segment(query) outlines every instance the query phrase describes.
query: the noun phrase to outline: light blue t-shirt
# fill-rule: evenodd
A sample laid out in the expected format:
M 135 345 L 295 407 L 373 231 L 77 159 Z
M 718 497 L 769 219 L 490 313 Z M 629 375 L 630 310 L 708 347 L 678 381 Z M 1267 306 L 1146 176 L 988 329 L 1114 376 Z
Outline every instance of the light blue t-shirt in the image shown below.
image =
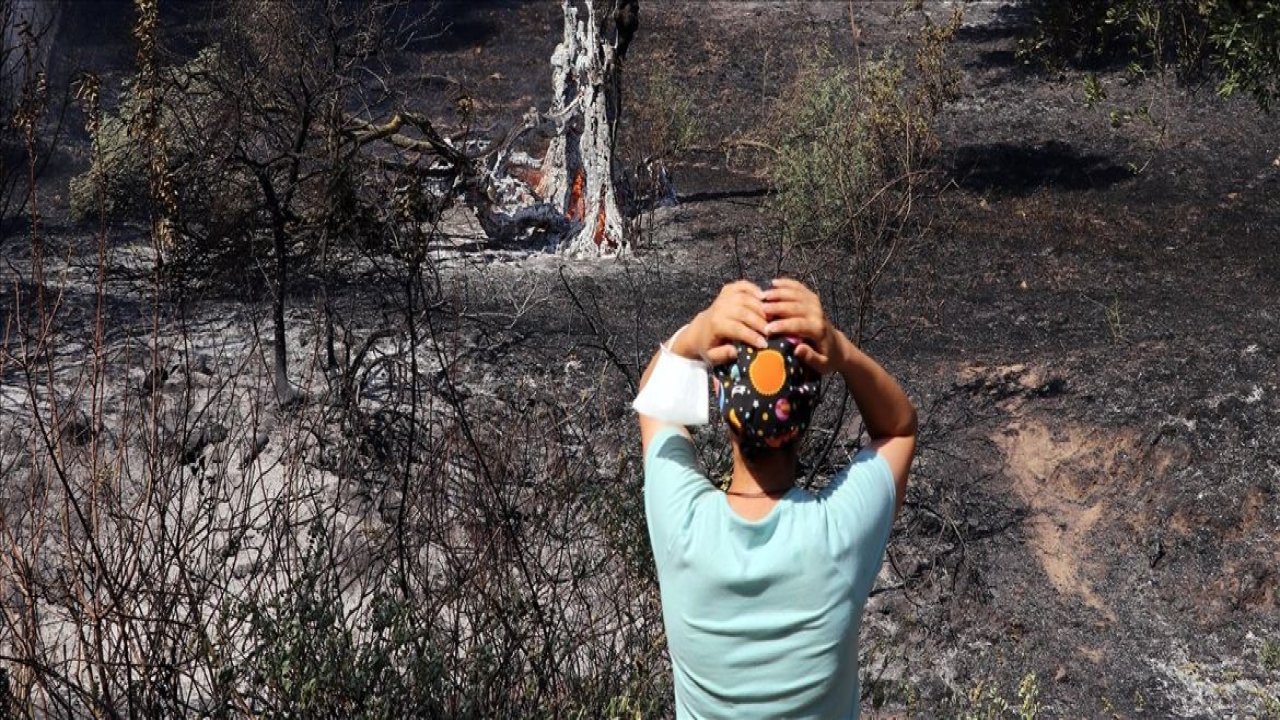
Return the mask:
M 693 444 L 673 428 L 663 429 L 651 440 L 645 460 L 645 510 L 661 591 L 662 610 L 674 676 L 677 718 L 855 718 L 859 716 L 858 638 L 863 609 L 883 559 L 894 516 L 895 484 L 888 463 L 871 449 L 865 450 L 819 494 L 793 487 L 763 519 L 749 522 L 731 510 L 726 498 L 698 468 Z

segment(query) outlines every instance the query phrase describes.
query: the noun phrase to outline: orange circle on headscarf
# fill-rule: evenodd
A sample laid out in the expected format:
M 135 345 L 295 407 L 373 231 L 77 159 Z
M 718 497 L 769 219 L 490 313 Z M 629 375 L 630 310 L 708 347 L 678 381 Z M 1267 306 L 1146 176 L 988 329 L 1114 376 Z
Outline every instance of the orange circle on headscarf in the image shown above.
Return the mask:
M 777 394 L 782 388 L 786 379 L 785 361 L 781 353 L 772 349 L 767 349 L 758 353 L 751 363 L 748 372 L 753 387 L 759 394 L 769 396 Z

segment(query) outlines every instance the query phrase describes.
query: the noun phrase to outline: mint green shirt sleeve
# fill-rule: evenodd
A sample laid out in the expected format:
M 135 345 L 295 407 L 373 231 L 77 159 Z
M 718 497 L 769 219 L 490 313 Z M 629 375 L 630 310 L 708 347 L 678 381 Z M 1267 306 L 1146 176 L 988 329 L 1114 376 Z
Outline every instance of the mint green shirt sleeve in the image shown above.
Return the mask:
M 675 535 L 690 525 L 695 508 L 694 500 L 700 495 L 715 490 L 706 476 L 699 470 L 696 453 L 691 440 L 673 427 L 661 429 L 650 441 L 644 464 L 644 497 L 647 525 L 655 554 L 663 553 L 662 561 Z
M 889 464 L 873 448 L 866 448 L 857 454 L 846 468 L 835 476 L 817 497 L 828 505 L 827 520 L 831 527 L 831 548 L 841 565 L 861 570 L 854 575 L 855 594 L 865 599 L 873 584 L 891 533 L 896 502 L 896 484 Z

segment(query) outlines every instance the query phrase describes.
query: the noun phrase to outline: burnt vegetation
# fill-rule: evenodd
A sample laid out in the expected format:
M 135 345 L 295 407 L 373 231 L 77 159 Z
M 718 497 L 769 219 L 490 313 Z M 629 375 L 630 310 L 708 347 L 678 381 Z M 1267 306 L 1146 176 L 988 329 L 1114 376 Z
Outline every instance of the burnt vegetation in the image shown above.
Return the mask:
M 1275 96 L 1275 2 L 906 3 L 366 2 L 311 0 L 106 3 L 120 22 L 91 33 L 93 4 L 1 1 L 0 142 L 0 717 L 658 717 L 672 714 L 670 670 L 643 512 L 639 444 L 628 405 L 650 352 L 727 280 L 793 275 L 817 288 L 833 320 L 903 375 L 922 413 L 921 457 L 862 631 L 863 711 L 956 718 L 1280 714 L 1276 485 L 1276 341 L 1240 328 L 1273 327 L 1280 162 L 1275 119 L 1257 110 Z M 574 147 L 592 121 L 552 68 L 570 7 L 609 50 L 600 81 L 613 89 L 594 148 L 605 155 L 619 211 L 609 215 Z M 834 380 L 801 459 L 808 485 L 821 485 L 859 449 L 861 426 Z M 731 464 L 715 426 L 695 438 L 713 479 Z M 558 142 L 566 159 L 553 196 L 537 197 Z M 617 256 L 574 257 L 553 251 L 566 236 Z

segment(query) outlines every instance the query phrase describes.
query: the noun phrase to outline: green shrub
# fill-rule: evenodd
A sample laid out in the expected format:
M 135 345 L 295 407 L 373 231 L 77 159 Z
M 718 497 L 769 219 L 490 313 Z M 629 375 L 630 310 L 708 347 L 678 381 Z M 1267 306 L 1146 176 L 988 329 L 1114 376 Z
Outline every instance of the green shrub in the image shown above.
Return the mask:
M 95 139 L 98 154 L 88 171 L 71 179 L 69 188 L 70 208 L 73 218 L 81 222 L 93 219 L 101 212 L 110 218 L 135 217 L 145 209 L 143 202 L 147 195 L 146 162 L 127 132 L 128 121 L 118 116 L 104 118 Z M 99 208 L 97 190 L 100 183 L 103 189 L 102 204 Z
M 1171 69 L 1186 82 L 1213 79 L 1220 94 L 1227 96 L 1240 92 L 1250 95 L 1265 110 L 1280 93 L 1280 0 L 1038 0 L 1027 2 L 1032 22 L 1018 46 L 1021 57 L 1055 67 L 1070 63 L 1094 68 L 1109 65 L 1129 65 L 1134 71 Z
M 930 169 L 940 146 L 934 127 L 935 115 L 954 94 L 957 76 L 945 53 L 959 20 L 958 12 L 947 25 L 927 24 L 918 37 L 911 63 L 891 56 L 846 67 L 829 52 L 820 52 L 803 66 L 781 99 L 770 144 L 776 152 L 769 169 L 773 193 L 766 209 L 780 231 L 783 254 L 797 264 L 829 268 L 839 265 L 838 274 L 854 295 L 850 306 L 857 308 L 858 317 L 847 321 L 861 333 L 873 290 L 887 266 L 920 236 L 915 225 L 920 196 L 930 184 Z
M 344 599 L 340 580 L 330 556 L 324 528 L 318 523 L 313 526 L 312 544 L 304 566 L 284 591 L 260 604 L 239 609 L 248 620 L 248 637 L 238 640 L 249 647 L 240 663 L 228 669 L 224 679 L 233 678 L 257 714 L 267 717 L 322 717 L 367 718 L 437 717 L 448 713 L 439 703 L 444 694 L 444 662 L 425 633 L 430 624 L 418 613 L 416 604 L 405 601 L 395 590 L 374 591 L 366 608 L 351 607 Z
M 917 186 L 918 173 L 929 165 L 940 145 L 933 129 L 934 116 L 953 91 L 956 76 L 941 62 L 938 48 L 947 42 L 955 26 L 946 26 L 927 37 L 916 59 L 917 75 L 910 76 L 904 63 L 890 58 L 863 63 L 850 70 L 839 65 L 829 52 L 821 52 L 802 68 L 783 99 L 777 120 L 776 157 L 770 172 L 776 193 L 770 207 L 790 243 L 855 244 L 877 231 L 887 217 L 899 216 L 908 192 Z
M 647 73 L 638 81 L 633 106 L 627 109 L 634 114 L 633 124 L 639 132 L 637 148 L 643 155 L 642 159 L 669 159 L 685 153 L 699 141 L 702 130 L 694 101 L 687 88 L 676 80 L 675 72 L 668 62 L 654 62 L 647 67 Z
M 632 210 L 650 209 L 672 198 L 675 190 L 669 166 L 686 154 L 700 141 L 702 130 L 694 100 L 687 88 L 676 80 L 676 75 L 669 62 L 655 61 L 639 66 L 642 74 L 636 79 L 634 93 L 623 112 L 628 124 L 625 151 L 631 160 L 629 171 Z
M 1035 720 L 1039 715 L 1040 708 L 1038 678 L 1034 672 L 1028 672 L 1023 676 L 1016 691 L 1017 701 L 1016 705 L 1005 698 L 997 684 L 990 680 L 979 680 L 966 694 L 953 697 L 950 703 L 953 716 L 966 720 L 998 720 L 1002 718 L 1017 718 L 1017 720 Z
M 1260 653 L 1260 658 L 1263 669 L 1268 672 L 1280 672 L 1280 641 L 1269 639 L 1263 641 Z
M 144 110 L 143 101 L 134 90 L 137 78 L 126 81 L 116 112 L 103 115 L 95 133 L 93 159 L 88 170 L 69 181 L 70 212 L 77 221 L 97 220 L 101 211 L 110 219 L 137 219 L 147 214 L 149 198 L 146 141 L 137 137 L 137 128 Z M 177 177 L 181 212 L 190 215 L 207 214 L 216 207 L 225 213 L 225 198 L 220 198 L 210 176 L 200 172 L 202 166 L 196 141 L 208 131 L 208 126 L 218 114 L 217 95 L 211 79 L 219 70 L 220 56 L 216 47 L 203 50 L 191 61 L 163 73 L 159 125 L 167 151 L 169 171 Z M 97 195 L 99 185 L 103 191 L 101 208 Z

